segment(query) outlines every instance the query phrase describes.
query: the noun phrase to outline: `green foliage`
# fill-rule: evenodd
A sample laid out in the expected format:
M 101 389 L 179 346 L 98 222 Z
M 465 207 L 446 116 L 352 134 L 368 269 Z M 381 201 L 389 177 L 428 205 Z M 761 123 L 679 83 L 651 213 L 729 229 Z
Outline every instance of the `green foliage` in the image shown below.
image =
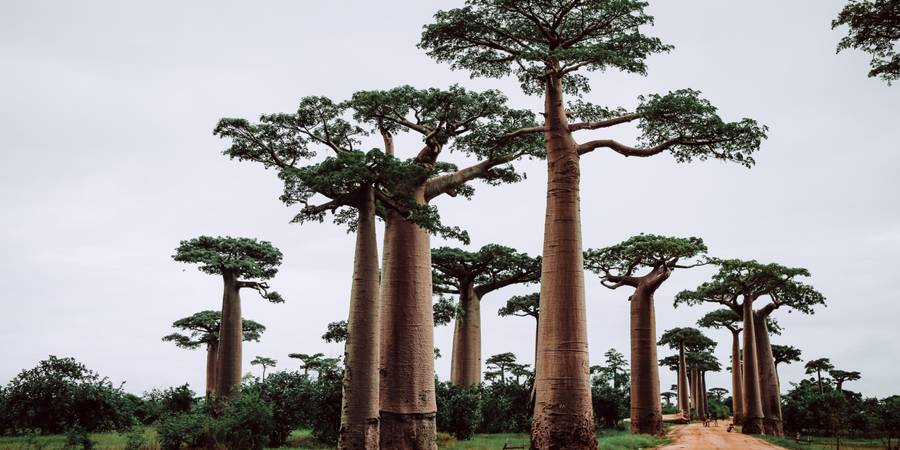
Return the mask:
M 826 372 L 830 370 L 835 369 L 829 358 L 820 358 L 813 360 L 809 361 L 805 364 L 806 374 L 817 374 L 821 372 Z
M 713 328 L 717 329 L 724 328 L 734 332 L 738 332 L 742 330 L 742 320 L 739 314 L 728 308 L 722 308 L 709 312 L 697 321 L 698 326 L 705 328 Z
M 273 422 L 272 429 L 269 435 L 269 445 L 275 447 L 281 446 L 286 442 L 292 431 L 301 428 L 310 428 L 312 421 L 312 415 L 317 413 L 317 407 L 314 407 L 313 398 L 316 388 L 315 383 L 301 373 L 281 371 L 270 374 L 263 381 L 256 380 L 244 385 L 242 392 L 255 394 L 272 409 Z
M 433 306 L 433 321 L 435 326 L 447 325 L 455 319 L 459 313 L 459 307 L 451 298 L 441 295 L 440 294 Z
M 541 94 L 546 73 L 552 69 L 560 76 L 582 67 L 589 71 L 613 69 L 642 74 L 646 73 L 645 59 L 652 54 L 670 50 L 659 39 L 643 35 L 640 28 L 651 25 L 654 19 L 643 11 L 648 3 L 638 0 L 595 0 L 579 2 L 549 2 L 542 0 L 468 0 L 465 7 L 436 13 L 433 24 L 426 25 L 419 46 L 438 61 L 451 62 L 453 69 L 467 69 L 475 76 L 498 77 L 515 74 L 527 94 Z M 569 74 L 563 81 L 567 92 L 576 93 L 587 91 L 589 87 L 584 76 Z
M 625 359 L 624 355 L 614 349 L 609 349 L 605 354 L 605 364 L 591 367 L 592 379 L 592 402 L 595 419 L 598 428 L 604 427 L 610 429 L 619 427 L 619 422 L 630 414 L 630 377 L 628 369 L 628 363 Z
M 215 450 L 217 445 L 215 434 L 216 428 L 216 421 L 206 413 L 200 411 L 196 411 L 166 417 L 158 421 L 155 425 L 161 450 L 179 450 L 185 447 L 189 449 Z
M 441 293 L 460 294 L 460 290 L 466 288 L 465 283 L 471 283 L 478 297 L 503 287 L 515 284 L 538 282 L 541 274 L 541 257 L 532 257 L 508 247 L 495 244 L 487 244 L 476 252 L 470 252 L 456 248 L 444 247 L 432 249 L 433 284 L 435 292 Z
M 115 388 L 109 380 L 88 369 L 73 358 L 58 358 L 52 355 L 47 359 L 39 362 L 36 367 L 22 371 L 0 391 L 2 410 L 0 414 L 0 432 L 15 433 L 30 429 L 46 433 L 58 433 L 71 429 L 79 429 L 88 432 L 115 430 L 122 430 L 131 426 L 134 420 L 135 402 L 119 388 Z
M 65 450 L 93 450 L 95 447 L 95 443 L 90 437 L 87 431 L 79 427 L 75 427 L 65 432 L 66 439 L 66 443 L 64 447 Z
M 700 331 L 695 328 L 687 327 L 678 327 L 665 331 L 659 338 L 657 345 L 667 345 L 670 349 L 679 350 L 682 346 L 688 351 L 699 351 L 710 350 L 716 347 L 717 343 L 704 335 Z
M 322 335 L 322 339 L 330 343 L 334 343 L 345 342 L 348 336 L 348 325 L 347 321 L 341 320 L 343 321 L 331 322 L 327 325 L 326 333 Z
M 271 358 L 261 356 L 257 356 L 249 363 L 252 365 L 260 365 L 266 367 L 274 367 L 277 365 L 277 361 Z
M 538 319 L 539 313 L 540 296 L 539 292 L 525 295 L 514 296 L 509 299 L 505 305 L 498 310 L 498 315 L 503 316 L 508 316 L 512 315 L 519 316 L 530 316 Z
M 721 366 L 715 356 L 710 351 L 690 351 L 686 353 L 685 358 L 688 368 L 692 369 L 696 368 L 702 372 L 716 372 L 721 371 Z
M 479 433 L 501 433 L 526 432 L 530 429 L 531 421 L 531 401 L 532 378 L 526 378 L 522 384 L 514 383 L 496 383 L 484 385 L 482 389 L 482 403 L 481 407 L 482 415 L 480 422 Z
M 196 349 L 205 344 L 217 345 L 221 321 L 221 311 L 205 310 L 173 322 L 172 327 L 190 333 L 189 335 L 174 333 L 166 336 L 161 339 L 167 342 L 173 342 L 179 347 L 189 349 Z M 265 326 L 249 319 L 242 319 L 243 340 L 247 342 L 258 341 L 265 330 Z
M 277 272 L 282 260 L 282 253 L 269 242 L 248 238 L 217 237 L 202 236 L 181 242 L 173 258 L 180 262 L 199 264 L 199 270 L 209 274 L 222 274 L 229 272 L 241 277 L 264 280 L 272 279 Z
M 227 404 L 221 416 L 217 420 L 218 433 L 221 441 L 226 448 L 233 449 L 262 450 L 267 444 L 274 427 L 274 421 L 271 407 L 263 401 L 256 395 L 249 393 L 242 393 Z
M 803 360 L 800 358 L 801 350 L 792 346 L 772 344 L 771 347 L 775 364 L 790 364 L 793 362 L 799 362 Z
M 606 278 L 612 277 L 630 277 L 634 275 L 636 270 L 642 268 L 658 269 L 662 268 L 668 271 L 687 266 L 679 265 L 679 261 L 700 256 L 706 252 L 707 248 L 701 239 L 696 237 L 684 238 L 667 237 L 648 234 L 640 234 L 618 244 L 601 249 L 589 249 L 584 252 L 584 264 L 586 268 Z
M 446 382 L 440 382 L 436 380 L 436 396 L 438 413 L 436 419 L 438 430 L 450 433 L 457 439 L 466 440 L 471 439 L 478 427 L 482 416 L 481 405 L 481 390 L 480 386 L 470 387 L 465 387 Z
M 488 370 L 486 373 L 496 374 L 498 383 L 506 383 L 507 376 L 512 368 L 517 365 L 517 358 L 513 353 L 509 352 L 499 354 L 493 355 L 485 360 L 485 364 Z
M 342 386 L 343 370 L 333 369 L 321 371 L 313 386 L 312 401 L 310 405 L 310 425 L 312 429 L 312 436 L 320 442 L 329 443 L 336 443 L 338 438 L 340 424 L 342 397 Z
M 835 380 L 836 387 L 838 391 L 841 391 L 844 383 L 848 381 L 854 381 L 859 380 L 861 376 L 860 372 L 856 371 L 848 371 L 833 369 L 828 371 L 829 375 Z
M 900 0 L 850 0 L 832 23 L 832 28 L 844 25 L 848 25 L 848 34 L 841 39 L 837 47 L 838 52 L 853 48 L 869 53 L 872 57 L 868 77 L 879 77 L 889 83 L 900 78 L 900 55 L 897 51 L 897 44 L 900 39 Z
M 716 397 L 710 397 L 707 401 L 711 419 L 716 419 L 720 420 L 725 419 L 731 416 L 731 408 L 724 402 L 720 398 Z
M 136 428 L 131 430 L 126 436 L 124 450 L 142 450 L 146 442 L 146 439 L 144 435 L 144 430 Z
M 161 418 L 190 411 L 194 405 L 195 394 L 190 388 L 188 383 L 180 386 L 163 389 L 154 389 L 144 394 L 140 405 L 135 414 L 143 424 L 148 425 L 152 424 Z

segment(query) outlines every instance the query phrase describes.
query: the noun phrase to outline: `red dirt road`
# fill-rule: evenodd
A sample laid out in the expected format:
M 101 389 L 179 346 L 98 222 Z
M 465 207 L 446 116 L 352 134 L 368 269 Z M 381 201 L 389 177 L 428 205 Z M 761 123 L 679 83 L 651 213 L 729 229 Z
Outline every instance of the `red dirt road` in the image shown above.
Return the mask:
M 708 427 L 704 427 L 701 423 L 674 426 L 669 435 L 674 440 L 671 444 L 658 448 L 658 450 L 729 450 L 733 449 L 750 450 L 762 450 L 785 449 L 770 444 L 762 440 L 733 431 L 729 433 L 726 430 L 730 422 L 720 421 L 717 427 L 712 421 Z

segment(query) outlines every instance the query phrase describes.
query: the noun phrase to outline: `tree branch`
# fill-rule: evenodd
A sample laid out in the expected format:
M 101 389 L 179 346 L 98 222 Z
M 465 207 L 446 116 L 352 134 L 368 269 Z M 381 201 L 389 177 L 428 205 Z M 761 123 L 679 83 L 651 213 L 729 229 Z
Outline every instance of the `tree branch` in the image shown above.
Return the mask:
M 580 130 L 591 130 L 610 127 L 616 125 L 633 121 L 639 119 L 641 115 L 635 113 L 631 114 L 627 114 L 622 116 L 605 119 L 597 121 L 577 123 L 569 125 L 569 131 L 572 132 Z
M 577 150 L 579 155 L 587 153 L 599 148 L 609 148 L 618 153 L 624 156 L 649 157 L 660 153 L 673 146 L 682 142 L 682 138 L 678 137 L 659 144 L 653 147 L 645 148 L 638 148 L 629 146 L 610 139 L 596 140 L 591 141 L 578 145 Z

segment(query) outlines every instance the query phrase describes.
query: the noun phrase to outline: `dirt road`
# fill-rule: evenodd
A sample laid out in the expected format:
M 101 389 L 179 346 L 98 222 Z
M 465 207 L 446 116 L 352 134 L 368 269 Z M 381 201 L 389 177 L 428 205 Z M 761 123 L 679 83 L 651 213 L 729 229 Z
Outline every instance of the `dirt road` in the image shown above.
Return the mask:
M 673 440 L 672 444 L 661 447 L 657 450 L 729 450 L 733 449 L 750 450 L 762 450 L 785 449 L 770 444 L 762 440 L 735 432 L 727 433 L 728 422 L 719 420 L 719 426 L 715 425 L 711 422 L 708 428 L 699 423 L 674 426 L 670 435 Z

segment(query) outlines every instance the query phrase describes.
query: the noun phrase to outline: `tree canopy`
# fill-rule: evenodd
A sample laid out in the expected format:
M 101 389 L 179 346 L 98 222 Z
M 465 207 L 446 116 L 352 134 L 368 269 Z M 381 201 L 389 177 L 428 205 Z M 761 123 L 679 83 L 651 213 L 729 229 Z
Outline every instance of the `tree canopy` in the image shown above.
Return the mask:
M 347 321 L 341 320 L 343 321 L 331 322 L 327 325 L 326 333 L 322 335 L 322 339 L 329 343 L 333 342 L 337 343 L 346 341 L 348 334 L 348 325 Z
M 196 349 L 202 345 L 217 343 L 221 322 L 221 311 L 205 310 L 175 321 L 171 326 L 190 334 L 173 333 L 162 338 L 165 342 L 173 342 L 179 347 L 189 349 Z M 259 341 L 261 334 L 265 331 L 266 327 L 254 321 L 247 319 L 242 319 L 243 341 Z
M 703 372 L 717 372 L 721 371 L 721 366 L 718 360 L 710 351 L 702 350 L 698 351 L 688 351 L 685 356 L 685 360 L 689 368 L 695 368 Z
M 739 314 L 728 308 L 722 308 L 709 312 L 697 321 L 698 326 L 705 328 L 714 328 L 718 329 L 723 328 L 727 329 L 733 332 L 740 332 L 742 329 L 742 320 Z
M 510 298 L 504 306 L 499 309 L 498 315 L 503 317 L 512 315 L 521 317 L 530 316 L 537 319 L 539 315 L 539 309 L 540 293 L 533 293 L 531 294 L 514 296 Z
M 790 364 L 793 362 L 798 362 L 802 361 L 801 357 L 801 350 L 793 346 L 773 344 L 771 346 L 774 361 L 776 365 L 781 363 Z
M 177 248 L 173 259 L 179 262 L 198 264 L 201 271 L 210 274 L 219 275 L 230 272 L 237 276 L 251 279 L 268 280 L 276 275 L 282 260 L 282 253 L 269 242 L 250 238 L 241 238 L 201 236 L 193 239 L 182 241 Z
M 832 22 L 832 29 L 844 25 L 848 26 L 848 34 L 841 39 L 837 47 L 837 53 L 850 48 L 857 49 L 869 53 L 872 57 L 868 77 L 879 77 L 889 83 L 900 78 L 900 54 L 897 50 L 897 44 L 900 39 L 900 0 L 851 0 Z
M 277 364 L 277 360 L 270 358 L 261 356 L 257 356 L 249 363 L 252 365 L 260 365 L 264 367 L 275 367 Z
M 667 345 L 672 349 L 679 350 L 682 346 L 689 352 L 696 352 L 710 350 L 716 347 L 717 343 L 704 335 L 700 331 L 695 328 L 687 327 L 678 327 L 672 329 L 666 330 L 660 337 L 657 345 Z
M 702 261 L 685 263 L 681 260 L 694 258 L 706 252 L 707 248 L 701 239 L 696 237 L 684 238 L 668 237 L 649 234 L 642 234 L 630 238 L 618 244 L 601 249 L 589 249 L 584 252 L 584 263 L 586 268 L 600 275 L 604 286 L 614 289 L 624 285 L 637 287 L 640 277 L 634 275 L 638 269 L 648 268 L 652 271 L 663 270 L 665 275 L 677 268 L 687 268 L 702 264 Z
M 470 252 L 461 249 L 446 247 L 432 249 L 433 285 L 436 293 L 459 294 L 466 284 L 470 283 L 479 297 L 498 289 L 515 284 L 537 282 L 541 277 L 541 257 L 533 257 L 504 246 L 489 243 L 476 252 Z
M 816 374 L 822 371 L 826 372 L 830 370 L 835 369 L 829 358 L 818 358 L 820 359 L 810 360 L 805 364 L 806 374 Z

